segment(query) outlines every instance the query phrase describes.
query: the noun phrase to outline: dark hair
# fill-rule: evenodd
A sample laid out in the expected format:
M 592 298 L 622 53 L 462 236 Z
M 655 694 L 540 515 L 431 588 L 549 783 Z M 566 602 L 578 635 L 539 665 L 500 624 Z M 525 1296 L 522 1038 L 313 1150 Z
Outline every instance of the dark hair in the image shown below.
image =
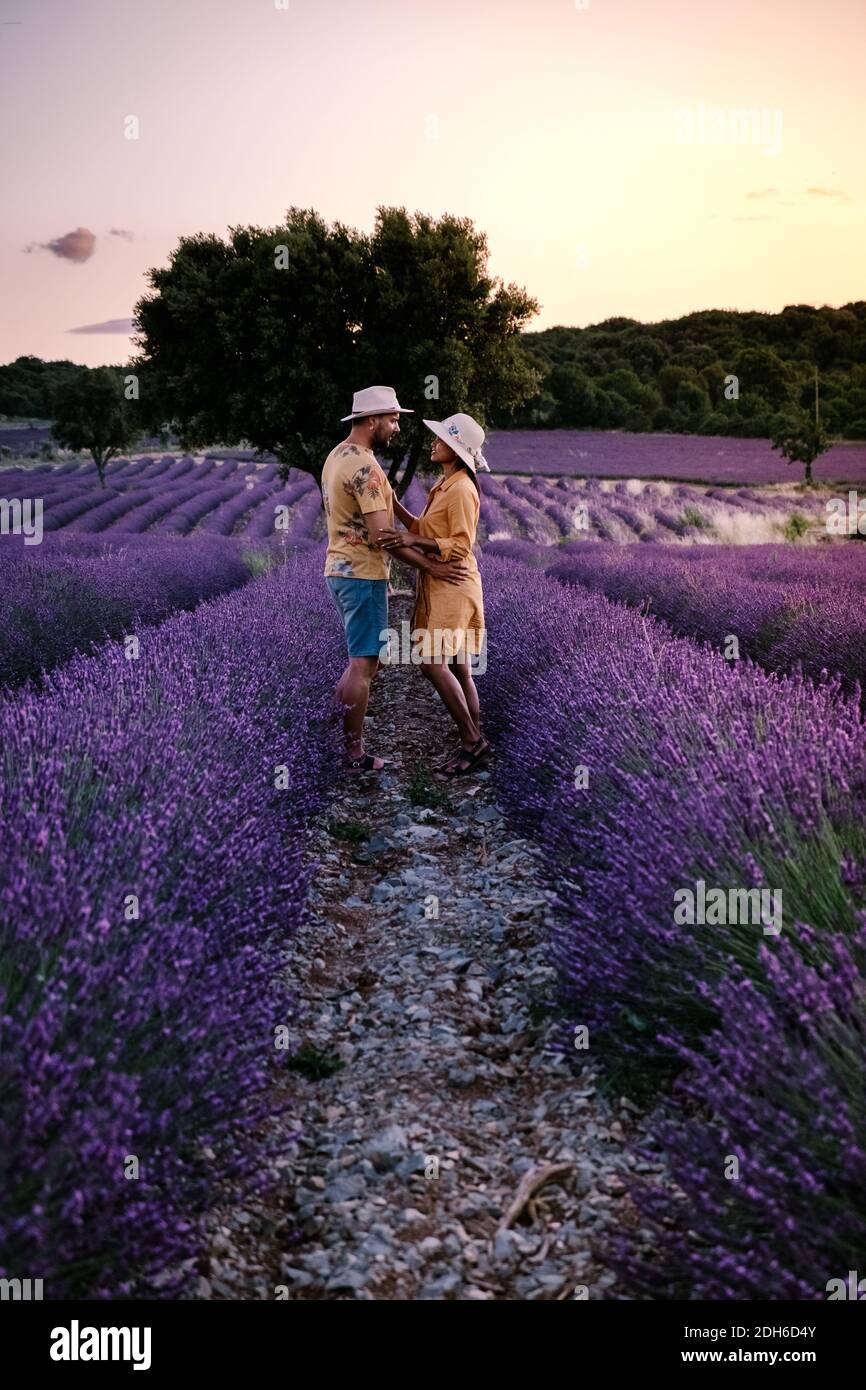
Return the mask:
M 455 454 L 455 459 L 456 467 L 467 472 L 480 498 L 480 491 L 476 476 L 473 470 L 469 468 L 468 464 Z

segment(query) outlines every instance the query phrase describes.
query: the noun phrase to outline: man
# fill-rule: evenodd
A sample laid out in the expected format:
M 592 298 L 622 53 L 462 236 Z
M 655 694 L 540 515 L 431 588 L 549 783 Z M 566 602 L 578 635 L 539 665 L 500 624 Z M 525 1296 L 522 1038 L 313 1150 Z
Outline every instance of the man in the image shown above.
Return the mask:
M 354 393 L 352 413 L 341 419 L 353 422 L 347 437 L 330 452 L 322 468 L 323 504 L 327 519 L 328 541 L 324 577 L 344 623 L 349 662 L 335 689 L 338 700 L 349 707 L 345 715 L 346 768 L 351 772 L 380 771 L 386 762 L 364 751 L 363 724 L 369 698 L 370 684 L 379 667 L 379 654 L 388 625 L 387 589 L 391 555 L 396 555 L 411 567 L 458 584 L 467 572 L 459 562 L 436 560 L 408 546 L 392 547 L 387 553 L 379 543 L 384 534 L 394 530 L 393 492 L 373 450 L 384 448 L 399 431 L 399 413 L 414 413 L 399 406 L 393 387 L 373 386 Z

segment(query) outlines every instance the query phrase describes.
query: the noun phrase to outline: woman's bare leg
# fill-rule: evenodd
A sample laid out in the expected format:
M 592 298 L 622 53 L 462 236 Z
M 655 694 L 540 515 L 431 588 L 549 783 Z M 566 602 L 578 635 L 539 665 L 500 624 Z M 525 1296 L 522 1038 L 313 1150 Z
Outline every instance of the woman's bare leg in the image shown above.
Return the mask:
M 422 663 L 420 669 L 425 678 L 429 680 L 438 693 L 457 728 L 464 748 L 469 749 L 473 748 L 480 737 L 480 731 L 470 711 L 461 684 L 443 661 L 438 663 Z
M 462 689 L 469 713 L 476 727 L 480 729 L 480 706 L 478 694 L 471 671 L 471 667 L 468 658 L 465 653 L 455 658 L 452 672 Z

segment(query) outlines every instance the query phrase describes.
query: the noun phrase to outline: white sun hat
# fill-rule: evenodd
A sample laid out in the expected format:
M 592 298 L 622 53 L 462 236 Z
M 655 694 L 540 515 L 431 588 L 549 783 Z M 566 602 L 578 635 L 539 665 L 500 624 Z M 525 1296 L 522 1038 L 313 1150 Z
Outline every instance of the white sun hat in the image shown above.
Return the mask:
M 472 417 L 464 413 L 456 413 L 441 421 L 424 419 L 423 423 L 456 452 L 475 474 L 478 471 L 491 471 L 481 451 L 485 436 L 485 431 Z
M 352 413 L 340 419 L 344 421 L 373 414 L 414 413 L 412 409 L 399 407 L 394 387 L 386 386 L 372 386 L 355 392 L 353 398 Z

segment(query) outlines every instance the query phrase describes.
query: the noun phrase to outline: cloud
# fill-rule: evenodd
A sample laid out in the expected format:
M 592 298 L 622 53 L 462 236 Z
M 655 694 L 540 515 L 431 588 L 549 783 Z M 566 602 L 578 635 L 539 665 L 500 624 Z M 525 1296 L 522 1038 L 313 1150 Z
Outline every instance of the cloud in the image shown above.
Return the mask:
M 50 251 L 60 258 L 76 263 L 83 263 L 91 257 L 95 248 L 96 237 L 88 228 L 79 227 L 74 231 L 66 234 L 47 243 L 34 243 L 26 248 L 26 253 L 41 249 Z
M 838 188 L 826 188 L 818 186 L 813 186 L 806 189 L 807 194 L 815 197 L 835 199 L 842 204 L 849 205 L 853 204 L 855 200 L 846 190 Z
M 749 192 L 745 196 L 749 199 L 763 198 L 772 195 L 776 195 L 779 191 L 773 187 Z
M 759 215 L 736 215 L 730 220 L 752 222 L 757 221 L 778 220 L 777 216 L 773 214 L 763 214 Z
M 132 318 L 121 318 L 123 319 L 110 320 L 94 324 L 80 326 L 66 331 L 75 334 L 111 334 L 127 336 L 134 331 Z

